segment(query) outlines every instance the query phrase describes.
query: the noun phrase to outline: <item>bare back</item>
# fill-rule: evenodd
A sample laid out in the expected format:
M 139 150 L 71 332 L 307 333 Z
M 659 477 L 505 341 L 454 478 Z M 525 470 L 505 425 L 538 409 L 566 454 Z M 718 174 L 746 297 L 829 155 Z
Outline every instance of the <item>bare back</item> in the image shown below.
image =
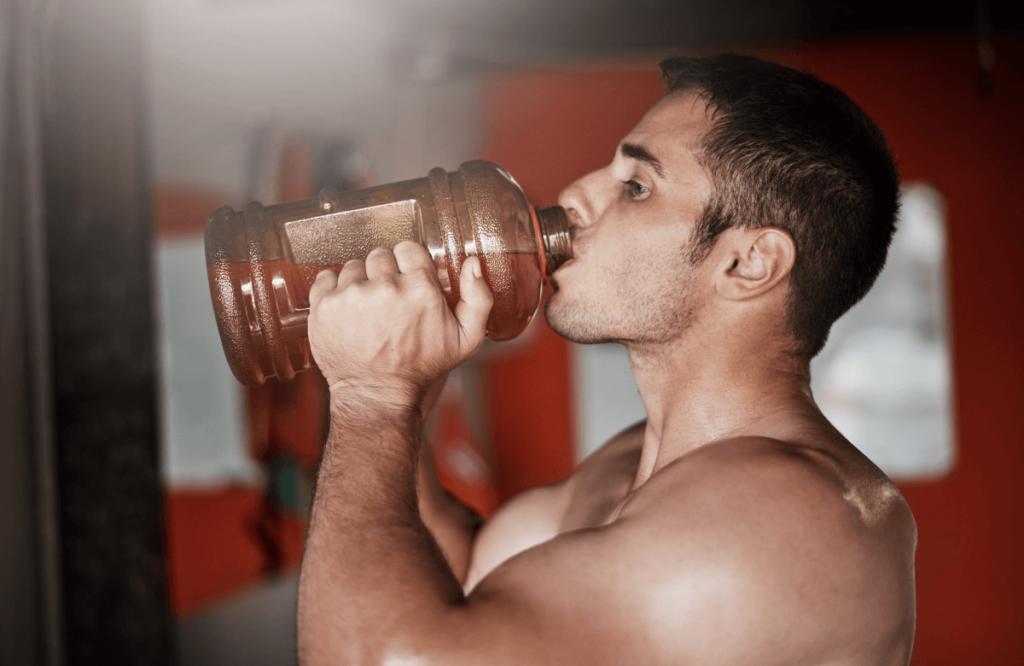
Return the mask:
M 492 587 L 534 585 L 550 594 L 565 597 L 553 603 L 577 613 L 590 603 L 606 606 L 586 613 L 593 622 L 623 634 L 617 663 L 786 664 L 905 664 L 909 660 L 914 628 L 913 557 L 917 533 L 907 504 L 886 476 L 842 438 L 821 437 L 799 445 L 768 438 L 748 437 L 711 443 L 675 460 L 634 490 L 644 433 L 643 422 L 619 434 L 582 463 L 576 473 L 563 483 L 523 493 L 500 510 L 477 537 L 465 586 L 471 595 L 489 595 Z

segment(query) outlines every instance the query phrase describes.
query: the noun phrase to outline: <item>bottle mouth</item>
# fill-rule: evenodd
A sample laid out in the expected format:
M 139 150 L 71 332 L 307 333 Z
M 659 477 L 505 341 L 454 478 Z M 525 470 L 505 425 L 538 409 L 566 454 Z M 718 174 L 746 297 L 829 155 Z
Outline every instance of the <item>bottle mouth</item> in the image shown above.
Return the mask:
M 572 257 L 571 240 L 568 221 L 564 208 L 557 206 L 546 208 L 535 208 L 541 238 L 546 256 L 545 267 L 545 277 L 550 277 L 554 271 Z

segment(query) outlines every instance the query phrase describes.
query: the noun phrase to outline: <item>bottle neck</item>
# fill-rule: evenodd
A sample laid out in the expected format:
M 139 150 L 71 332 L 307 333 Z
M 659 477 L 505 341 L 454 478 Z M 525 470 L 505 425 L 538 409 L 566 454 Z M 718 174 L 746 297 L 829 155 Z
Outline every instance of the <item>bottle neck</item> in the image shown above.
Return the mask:
M 557 206 L 546 208 L 535 208 L 541 239 L 546 257 L 546 276 L 550 276 L 556 269 L 572 257 L 571 240 L 568 221 L 564 208 Z

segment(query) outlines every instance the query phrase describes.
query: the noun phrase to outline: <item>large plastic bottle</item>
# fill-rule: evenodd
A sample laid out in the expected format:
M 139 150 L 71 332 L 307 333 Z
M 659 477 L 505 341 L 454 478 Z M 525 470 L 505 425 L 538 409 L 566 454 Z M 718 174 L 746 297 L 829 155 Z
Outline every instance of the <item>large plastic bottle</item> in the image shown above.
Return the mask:
M 226 206 L 211 214 L 205 230 L 206 261 L 214 310 L 227 360 L 236 378 L 245 385 L 260 386 L 269 376 L 287 380 L 312 364 L 306 328 L 309 290 L 317 274 L 324 269 L 339 271 L 348 260 L 365 258 L 374 247 L 392 247 L 407 239 L 424 244 L 433 259 L 449 307 L 458 303 L 461 265 L 467 256 L 480 256 L 484 275 L 495 297 L 488 323 L 488 337 L 497 341 L 512 339 L 524 330 L 538 308 L 544 278 L 571 256 L 569 227 L 562 207 L 539 209 L 528 204 L 522 190 L 509 174 L 493 163 L 472 160 L 451 174 L 437 167 L 424 178 L 340 193 L 328 188 L 315 198 L 266 207 L 254 201 L 238 212 Z

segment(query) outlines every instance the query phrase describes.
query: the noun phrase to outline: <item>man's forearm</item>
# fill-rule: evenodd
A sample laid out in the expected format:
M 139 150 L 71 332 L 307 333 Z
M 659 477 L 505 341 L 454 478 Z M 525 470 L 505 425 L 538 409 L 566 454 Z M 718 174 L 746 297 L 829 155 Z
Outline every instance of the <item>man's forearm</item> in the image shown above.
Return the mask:
M 421 421 L 418 410 L 395 408 L 370 403 L 354 404 L 332 395 L 331 430 L 318 478 L 300 583 L 298 641 L 303 664 L 378 663 L 385 656 L 414 650 L 453 605 L 462 599 L 461 581 L 457 580 L 419 514 L 416 487 L 418 441 Z

